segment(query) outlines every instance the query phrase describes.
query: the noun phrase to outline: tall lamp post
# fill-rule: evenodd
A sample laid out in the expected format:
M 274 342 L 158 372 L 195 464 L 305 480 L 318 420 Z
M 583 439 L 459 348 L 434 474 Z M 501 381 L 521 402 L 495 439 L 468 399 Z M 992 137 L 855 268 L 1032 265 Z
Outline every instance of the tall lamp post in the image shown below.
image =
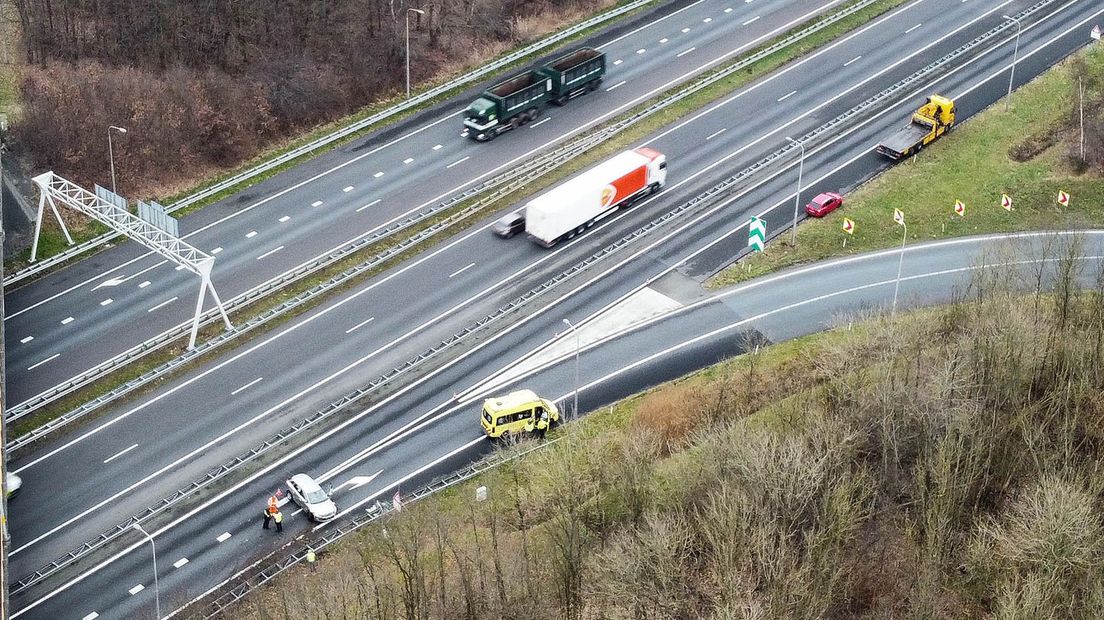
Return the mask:
M 112 186 L 112 192 L 117 193 L 116 189 L 115 170 L 113 156 L 112 131 L 117 131 L 122 134 L 127 134 L 127 129 L 111 125 L 108 130 L 109 155 Z
M 405 14 L 406 32 L 406 97 L 410 98 L 410 48 L 409 25 L 409 16 L 411 12 L 421 15 L 425 15 L 423 10 L 408 8 Z
M 571 330 L 575 337 L 576 348 L 575 353 L 575 377 L 573 395 L 573 417 L 577 417 L 578 413 L 578 401 L 579 379 L 579 362 L 580 344 L 578 332 L 576 328 L 568 319 L 564 318 L 563 323 L 567 325 Z
M 793 144 L 797 145 L 800 149 L 799 172 L 797 184 L 797 189 L 795 199 L 791 238 L 791 246 L 796 246 L 796 230 L 800 199 L 800 194 L 802 187 L 803 159 L 805 151 L 804 146 L 801 142 L 797 141 L 787 135 L 786 139 Z
M 1011 68 L 1008 89 L 1006 99 L 1006 105 L 1005 110 L 1008 111 L 1010 107 L 1010 101 L 1015 69 L 1018 57 L 1018 44 L 1020 36 L 1021 26 L 1021 21 L 1014 17 L 1003 15 L 1003 19 L 1014 21 L 1017 27 L 1014 49 L 1014 56 Z
M 156 548 L 153 537 L 143 529 L 139 523 L 134 523 L 132 527 L 147 537 L 153 550 L 153 563 L 155 587 L 156 617 L 159 620 L 161 617 L 159 595 L 159 589 L 157 569 Z

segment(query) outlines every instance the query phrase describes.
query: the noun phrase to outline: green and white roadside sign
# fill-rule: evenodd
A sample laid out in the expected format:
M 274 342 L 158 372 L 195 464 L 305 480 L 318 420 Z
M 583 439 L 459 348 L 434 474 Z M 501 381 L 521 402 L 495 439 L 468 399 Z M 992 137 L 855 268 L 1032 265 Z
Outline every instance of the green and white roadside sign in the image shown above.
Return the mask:
M 749 222 L 749 229 L 748 246 L 757 252 L 762 252 L 764 248 L 766 232 L 765 222 L 761 219 L 753 216 Z

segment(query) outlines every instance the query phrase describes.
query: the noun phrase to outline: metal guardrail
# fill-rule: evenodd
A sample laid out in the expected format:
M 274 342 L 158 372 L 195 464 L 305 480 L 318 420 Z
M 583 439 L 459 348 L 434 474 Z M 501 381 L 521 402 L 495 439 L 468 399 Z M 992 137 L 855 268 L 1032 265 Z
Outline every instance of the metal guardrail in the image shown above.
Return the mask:
M 35 584 L 93 550 L 100 548 L 130 528 L 132 524 L 148 518 L 179 502 L 209 484 L 228 475 L 243 465 L 252 461 L 280 444 L 309 429 L 391 381 L 458 344 L 541 296 L 692 209 L 699 208 L 723 197 L 746 182 L 754 175 L 787 159 L 798 147 L 788 144 L 641 227 L 506 304 L 447 339 L 375 379 L 366 385 L 332 402 L 328 406 L 273 436 L 248 452 L 209 472 L 205 476 L 58 559 L 11 585 L 11 594 L 16 594 Z M 808 146 L 849 120 L 854 121 L 865 111 L 923 80 L 968 52 L 985 44 L 1008 29 L 1009 25 L 1001 24 L 978 37 L 803 136 L 800 141 Z M 1033 16 L 1043 8 L 1060 0 L 1041 0 L 1020 14 L 1021 19 Z
M 211 601 L 200 614 L 206 619 L 213 618 L 241 600 L 251 592 L 264 585 L 287 570 L 303 563 L 308 550 L 312 549 L 317 553 L 362 528 L 394 512 L 393 502 L 380 501 L 364 511 L 331 528 L 328 533 L 252 574 L 236 585 L 228 588 L 225 593 Z M 559 442 L 561 438 L 557 437 L 519 451 L 497 451 L 490 456 L 453 473 L 436 478 L 422 487 L 400 498 L 403 506 L 411 504 L 482 474 L 497 467 Z M 241 579 L 244 572 L 233 579 Z M 187 605 L 176 611 L 186 609 Z
M 463 193 L 435 207 L 427 209 L 395 225 L 288 272 L 226 301 L 224 305 L 229 312 L 251 303 L 275 290 L 279 290 L 336 262 L 362 248 L 420 223 L 481 193 L 500 186 L 512 189 L 555 168 L 663 110 L 729 76 L 873 4 L 880 0 L 861 0 L 764 48 L 625 118 L 552 150 L 520 166 Z M 172 330 L 148 340 L 84 372 L 9 409 L 7 419 L 12 421 L 91 383 L 105 375 L 154 351 L 187 332 L 188 324 L 181 324 Z M 71 421 L 178 368 L 181 364 L 173 360 L 61 416 L 58 420 Z M 59 428 L 63 424 L 49 423 L 42 432 L 32 431 L 35 439 Z M 204 325 L 218 319 L 218 315 L 211 310 L 200 319 Z M 219 346 L 232 339 L 234 332 L 229 332 L 231 337 L 214 339 Z M 484 200 L 483 204 L 492 202 L 504 193 L 500 192 Z M 184 353 L 190 361 L 197 356 Z M 202 347 L 204 353 L 214 347 Z M 243 327 L 238 332 L 249 331 Z
M 227 190 L 287 163 L 430 101 L 453 90 L 470 84 L 518 61 L 556 45 L 586 30 L 647 5 L 656 0 L 636 0 L 581 22 L 495 60 L 475 70 L 418 94 L 396 105 L 348 125 L 331 133 L 272 158 L 256 166 L 203 189 L 167 207 L 167 211 L 171 213 Z M 49 258 L 9 275 L 3 279 L 3 285 L 8 286 L 110 241 L 120 236 L 113 233 L 107 233 L 73 247 Z

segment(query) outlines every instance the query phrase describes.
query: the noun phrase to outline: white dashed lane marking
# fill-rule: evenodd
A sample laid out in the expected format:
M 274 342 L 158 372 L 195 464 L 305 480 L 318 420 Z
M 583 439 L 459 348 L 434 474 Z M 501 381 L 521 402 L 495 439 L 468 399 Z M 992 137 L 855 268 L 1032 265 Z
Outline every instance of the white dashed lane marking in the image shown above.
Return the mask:
M 451 168 L 470 159 L 470 156 L 465 156 L 465 157 L 452 163 L 447 165 L 446 168 Z
M 179 568 L 183 566 L 189 562 L 189 558 L 184 557 L 173 563 L 174 568 Z
M 117 459 L 125 454 L 138 447 L 139 444 L 136 443 L 124 449 L 110 457 L 104 460 L 103 463 L 106 464 L 113 460 Z
M 863 56 L 859 55 L 845 63 L 844 64 L 845 67 L 850 65 L 862 58 L 862 57 Z
M 347 193 L 352 191 L 354 188 L 354 186 L 348 186 L 344 188 L 343 187 L 343 192 Z
M 710 17 L 709 17 L 702 19 L 703 23 L 710 23 L 712 20 L 712 18 Z
M 690 28 L 686 27 L 681 30 L 682 33 L 688 33 L 690 30 Z
M 706 140 L 709 140 L 717 136 L 726 131 L 727 131 L 727 128 L 723 128 L 707 136 Z
M 232 391 L 230 395 L 236 395 L 241 392 L 263 380 L 263 377 L 258 377 L 252 381 Z
M 228 539 L 232 536 L 229 532 L 224 532 L 224 533 L 220 535 L 216 538 L 217 542 L 221 543 Z
M 175 296 L 174 297 L 152 307 L 147 310 L 147 314 L 161 308 L 177 300 L 179 298 Z
M 134 595 L 144 590 L 144 585 L 140 584 L 139 584 L 128 590 L 128 592 L 132 595 Z
M 137 286 L 140 288 L 145 288 L 149 286 L 150 286 L 151 282 L 147 280 L 142 282 Z
M 534 128 L 542 124 L 551 120 L 551 117 L 546 117 L 538 122 L 530 124 L 530 128 Z
M 100 616 L 97 612 L 91 612 L 83 617 L 82 620 L 94 620 Z
M 797 90 L 794 90 L 779 98 L 777 101 L 780 102 L 788 98 L 797 93 Z
M 408 158 L 404 160 L 403 161 L 404 164 L 408 164 L 414 161 L 414 159 L 412 158 Z
M 696 47 L 692 47 L 688 49 L 681 52 L 677 54 L 677 57 L 681 57 L 694 51 L 695 51 Z
M 57 353 L 52 356 L 41 361 L 27 368 L 28 371 L 32 370 L 57 358 L 60 357 L 60 353 Z
M 102 306 L 106 306 L 110 304 L 114 301 L 112 298 L 108 298 L 100 302 L 101 307 Z
M 450 279 L 455 276 L 467 270 L 475 265 L 475 263 L 474 262 L 460 269 L 453 273 L 448 276 Z
M 251 238 L 257 235 L 258 234 L 257 231 L 253 230 L 255 231 L 251 231 L 245 235 L 247 239 L 248 238 Z
M 216 255 L 222 252 L 224 248 L 220 247 L 217 247 L 210 251 L 212 255 Z
M 376 200 L 371 202 L 363 206 L 356 209 L 356 212 L 360 212 L 374 205 L 379 203 L 382 199 L 378 199 Z
M 920 27 L 921 27 L 922 23 L 918 23 L 905 31 L 906 34 L 910 33 Z
M 346 335 L 369 323 L 373 321 L 375 317 L 371 317 L 366 320 L 361 322 L 356 325 L 345 331 Z
M 641 48 L 636 51 L 636 54 L 643 54 L 647 51 L 646 50 L 645 48 Z
M 29 342 L 33 340 L 35 336 L 28 336 L 20 340 L 20 343 L 24 344 Z
M 438 144 L 431 148 L 435 151 L 440 149 L 444 147 L 442 146 L 444 145 Z
M 724 10 L 724 13 L 730 13 L 734 10 L 730 7 Z
M 760 19 L 760 16 L 756 16 L 752 18 L 743 23 L 742 25 L 746 26 L 751 24 Z
M 70 316 L 60 322 L 63 326 L 69 323 L 74 321 L 74 317 Z
M 261 255 L 256 258 L 256 260 L 260 260 L 266 257 L 282 250 L 285 246 L 282 245 Z
M 663 38 L 659 40 L 659 43 L 664 44 L 668 42 L 668 40 L 667 38 Z
M 383 176 L 384 174 L 384 172 L 380 171 L 373 174 L 374 178 L 379 178 Z
M 319 200 L 314 202 L 310 205 L 313 207 L 317 207 L 322 205 L 323 203 L 323 201 Z
M 287 215 L 280 217 L 278 221 L 281 223 L 288 222 L 286 221 L 290 220 L 290 216 L 285 216 Z
M 611 91 L 626 83 L 626 81 L 622 81 L 606 89 L 607 92 Z
M 615 60 L 613 64 L 615 65 L 619 65 L 623 63 L 623 60 L 619 59 L 617 60 Z

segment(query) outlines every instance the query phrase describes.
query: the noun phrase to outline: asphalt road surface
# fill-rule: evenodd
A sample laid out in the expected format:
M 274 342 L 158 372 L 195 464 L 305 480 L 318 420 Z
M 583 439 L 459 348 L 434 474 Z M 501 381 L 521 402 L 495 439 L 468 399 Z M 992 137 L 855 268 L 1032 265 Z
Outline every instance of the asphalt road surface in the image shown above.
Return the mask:
M 997 23 L 1001 13 L 1015 13 L 1028 3 L 965 3 L 928 0 L 907 5 L 861 32 L 697 115 L 684 119 L 646 141 L 670 156 L 670 185 L 659 196 L 610 218 L 574 242 L 547 253 L 522 239 L 498 241 L 485 230 L 489 222 L 321 307 L 241 351 L 230 352 L 148 396 L 46 446 L 16 455 L 15 468 L 24 476 L 25 492 L 13 505 L 13 573 L 18 576 L 73 547 L 349 389 L 357 386 L 693 195 L 703 187 L 779 147 L 786 135 L 798 136 Z M 162 603 L 170 609 L 207 589 L 280 541 L 259 538 L 254 517 L 265 497 L 290 473 L 304 470 L 340 485 L 353 476 L 375 476 L 370 484 L 337 495 L 345 510 L 475 456 L 483 448 L 475 420 L 478 403 L 454 404 L 453 398 L 563 330 L 562 317 L 580 320 L 636 291 L 643 282 L 679 304 L 690 305 L 703 296 L 695 282 L 731 258 L 747 240 L 740 228 L 750 214 L 764 213 L 772 232 L 788 221 L 794 178 L 788 174 L 768 179 L 723 207 L 692 215 L 660 239 L 649 239 L 625 254 L 623 265 L 579 294 L 569 296 L 405 391 L 351 417 L 340 431 L 301 451 L 171 527 L 155 533 L 162 568 L 186 557 L 190 561 L 161 571 Z M 769 342 L 830 322 L 829 299 L 847 311 L 885 302 L 885 268 L 896 274 L 896 253 L 869 268 L 823 269 L 745 289 L 757 292 L 684 311 L 684 316 L 713 313 L 721 323 L 687 320 L 694 337 L 707 333 L 706 326 L 764 316 L 716 336 L 735 348 L 753 331 Z M 888 165 L 870 151 L 879 138 L 905 120 L 927 91 L 955 96 L 962 120 L 998 99 L 1007 84 L 1008 46 L 966 64 L 836 141 L 809 151 L 805 163 L 806 192 L 852 188 Z M 24 617 L 132 617 L 153 605 L 142 552 L 131 552 L 73 586 L 14 602 Z M 1104 10 L 1084 0 L 1023 31 L 1016 81 L 1029 79 L 1088 40 L 1088 29 Z M 717 359 L 707 337 L 647 361 L 583 392 L 581 406 L 590 408 Z M 962 271 L 923 275 L 931 260 L 906 254 L 902 299 L 908 305 L 945 302 Z M 614 342 L 583 355 L 584 381 L 588 383 L 661 349 L 631 346 L 620 352 Z M 572 365 L 559 364 L 525 382 L 556 397 L 570 392 Z M 965 268 L 981 250 L 960 242 L 930 250 Z M 667 349 L 688 339 L 670 326 L 647 337 Z M 298 517 L 288 524 L 289 533 L 305 526 Z M 140 581 L 147 589 L 127 594 Z M 759 297 L 763 305 L 742 306 Z M 593 357 L 608 349 L 612 358 Z
M 728 2 L 703 0 L 670 4 L 588 41 L 606 52 L 609 66 L 602 90 L 559 107 L 548 107 L 540 120 L 491 144 L 478 144 L 461 136 L 463 108 L 478 95 L 475 89 L 400 126 L 386 129 L 312 160 L 181 220 L 180 231 L 189 243 L 216 256 L 213 283 L 224 301 L 414 212 L 442 200 L 660 92 L 698 72 L 763 42 L 839 4 L 841 0 Z M 8 406 L 16 405 L 154 336 L 191 320 L 199 287 L 198 278 L 134 244 L 127 242 L 21 288 L 6 292 Z

